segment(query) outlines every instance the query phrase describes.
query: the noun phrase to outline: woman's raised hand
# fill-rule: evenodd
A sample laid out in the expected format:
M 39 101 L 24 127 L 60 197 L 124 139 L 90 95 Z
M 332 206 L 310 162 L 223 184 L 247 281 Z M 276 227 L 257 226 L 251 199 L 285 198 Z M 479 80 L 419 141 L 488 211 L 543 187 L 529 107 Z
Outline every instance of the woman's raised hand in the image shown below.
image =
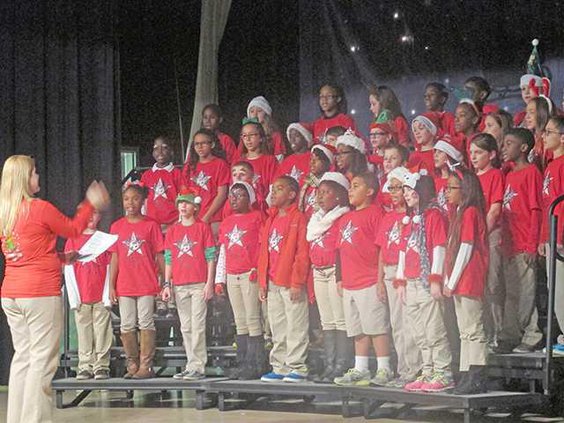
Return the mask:
M 110 203 L 110 195 L 103 182 L 93 181 L 88 188 L 86 192 L 86 197 L 89 202 L 99 211 L 106 209 Z

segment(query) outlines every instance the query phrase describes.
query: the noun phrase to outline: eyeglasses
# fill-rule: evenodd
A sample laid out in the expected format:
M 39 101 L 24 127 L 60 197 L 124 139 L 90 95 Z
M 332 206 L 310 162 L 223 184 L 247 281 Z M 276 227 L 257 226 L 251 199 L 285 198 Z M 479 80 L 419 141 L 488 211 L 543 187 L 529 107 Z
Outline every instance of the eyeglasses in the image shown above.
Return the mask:
M 259 134 L 258 132 L 254 132 L 256 133 L 241 134 L 240 137 L 241 140 L 246 140 L 254 138 L 260 135 Z
M 342 152 L 338 152 L 333 155 L 337 157 L 338 157 L 353 153 L 353 151 L 344 151 Z
M 390 186 L 389 185 L 388 190 L 390 193 L 395 192 L 399 192 L 403 190 L 403 186 Z
M 388 134 L 385 132 L 372 132 L 374 133 L 370 133 L 369 137 L 372 138 L 374 138 L 378 136 L 384 136 Z
M 449 192 L 455 190 L 461 189 L 461 187 L 459 186 L 455 186 L 447 185 L 446 187 L 446 191 Z
M 543 135 L 547 135 L 552 133 L 555 134 L 563 135 L 564 133 L 564 132 L 556 131 L 557 130 L 544 129 L 543 131 Z

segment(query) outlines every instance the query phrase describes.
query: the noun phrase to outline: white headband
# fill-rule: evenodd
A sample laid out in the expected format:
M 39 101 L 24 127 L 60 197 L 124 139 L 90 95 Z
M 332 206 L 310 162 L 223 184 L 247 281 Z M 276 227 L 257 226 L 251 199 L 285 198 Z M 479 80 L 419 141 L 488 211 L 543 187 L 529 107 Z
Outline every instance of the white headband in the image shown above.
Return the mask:
M 320 144 L 315 144 L 311 149 L 312 153 L 315 149 L 319 150 L 325 155 L 326 155 L 330 162 L 331 163 L 333 163 L 334 159 L 334 153 L 328 148 L 324 145 Z
M 322 177 L 320 181 L 320 183 L 324 181 L 332 181 L 338 184 L 344 188 L 348 191 L 350 187 L 350 184 L 347 178 L 342 174 L 338 172 L 326 172 Z
M 412 132 L 413 130 L 414 124 L 418 122 L 422 124 L 434 135 L 436 135 L 438 130 L 436 125 L 428 118 L 427 117 L 422 115 L 418 115 L 417 117 L 413 119 L 412 124 Z

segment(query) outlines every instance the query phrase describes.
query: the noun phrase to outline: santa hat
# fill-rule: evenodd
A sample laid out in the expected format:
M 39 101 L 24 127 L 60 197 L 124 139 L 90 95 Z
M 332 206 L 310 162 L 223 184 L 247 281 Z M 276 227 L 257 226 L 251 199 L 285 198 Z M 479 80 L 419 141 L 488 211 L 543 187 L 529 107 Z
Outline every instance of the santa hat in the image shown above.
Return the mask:
M 249 183 L 242 181 L 238 181 L 234 183 L 233 183 L 230 188 L 230 192 L 236 185 L 244 186 L 243 187 L 247 190 L 249 198 L 249 202 L 252 206 L 256 201 L 256 196 L 255 192 L 253 188 Z
M 363 140 L 354 134 L 354 132 L 349 128 L 343 135 L 338 137 L 336 142 L 336 146 L 339 146 L 340 144 L 345 145 L 357 150 L 363 154 L 365 154 L 366 149 L 365 148 L 365 144 Z
M 315 149 L 320 151 L 328 158 L 330 163 L 334 163 L 334 156 L 336 152 L 335 148 L 332 146 L 328 144 L 315 144 L 311 149 L 312 153 Z
M 370 124 L 369 129 L 370 131 L 374 129 L 378 129 L 386 133 L 387 134 L 393 134 L 394 130 L 390 124 L 391 123 L 385 122 L 375 122 Z
M 438 115 L 432 112 L 426 112 L 414 118 L 411 125 L 412 132 L 416 123 L 419 123 L 423 125 L 436 137 L 438 130 L 440 126 L 439 119 Z
M 293 129 L 297 131 L 306 139 L 308 147 L 310 147 L 313 141 L 312 133 L 310 128 L 312 126 L 306 123 L 292 123 L 287 127 L 286 134 L 289 141 L 290 137 L 290 130 Z
M 263 96 L 257 96 L 250 101 L 247 107 L 247 114 L 248 118 L 250 115 L 250 111 L 252 107 L 257 107 L 261 109 L 268 115 L 272 115 L 272 109 L 269 103 L 265 97 Z
M 342 174 L 338 172 L 325 172 L 320 181 L 320 183 L 326 181 L 331 181 L 336 183 L 341 186 L 346 190 L 348 191 L 350 187 L 350 183 L 348 179 Z
M 478 116 L 482 116 L 480 115 L 482 114 L 477 104 L 472 99 L 466 98 L 462 98 L 459 102 L 459 104 L 469 104 L 473 109 Z
M 448 135 L 445 135 L 439 140 L 434 144 L 434 149 L 444 152 L 446 154 L 452 159 L 460 163 L 463 159 L 461 152 L 452 144 Z
M 542 66 L 539 53 L 537 47 L 539 43 L 539 39 L 533 39 L 532 44 L 533 48 L 527 62 L 527 73 L 521 77 L 520 83 L 520 87 L 529 86 L 536 96 L 542 94 L 549 96 L 550 94 L 551 82 L 548 76 Z
M 198 194 L 198 192 L 192 189 L 182 189 L 177 196 L 175 201 L 176 207 L 181 202 L 186 202 L 192 204 L 198 208 L 201 206 L 202 198 Z
M 382 188 L 382 191 L 386 193 L 390 193 L 389 188 L 391 180 L 392 179 L 396 179 L 400 181 L 403 185 L 407 175 L 410 173 L 408 169 L 404 167 L 400 166 L 391 170 L 387 175 L 387 179 L 385 183 Z

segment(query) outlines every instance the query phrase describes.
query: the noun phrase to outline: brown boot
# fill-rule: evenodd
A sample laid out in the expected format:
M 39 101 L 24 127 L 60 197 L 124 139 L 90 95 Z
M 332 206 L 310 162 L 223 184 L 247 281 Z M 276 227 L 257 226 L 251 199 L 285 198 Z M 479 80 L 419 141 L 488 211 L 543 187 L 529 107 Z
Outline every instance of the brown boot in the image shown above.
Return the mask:
M 126 379 L 130 379 L 139 369 L 139 349 L 137 335 L 137 331 L 133 331 L 131 332 L 121 332 L 121 339 L 126 357 L 126 367 L 127 373 L 123 376 L 125 380 Z
M 153 359 L 155 354 L 155 346 L 156 331 L 152 330 L 140 330 L 141 345 L 140 364 L 139 369 L 136 374 L 131 378 L 136 379 L 146 379 L 156 377 L 152 367 L 153 363 Z

